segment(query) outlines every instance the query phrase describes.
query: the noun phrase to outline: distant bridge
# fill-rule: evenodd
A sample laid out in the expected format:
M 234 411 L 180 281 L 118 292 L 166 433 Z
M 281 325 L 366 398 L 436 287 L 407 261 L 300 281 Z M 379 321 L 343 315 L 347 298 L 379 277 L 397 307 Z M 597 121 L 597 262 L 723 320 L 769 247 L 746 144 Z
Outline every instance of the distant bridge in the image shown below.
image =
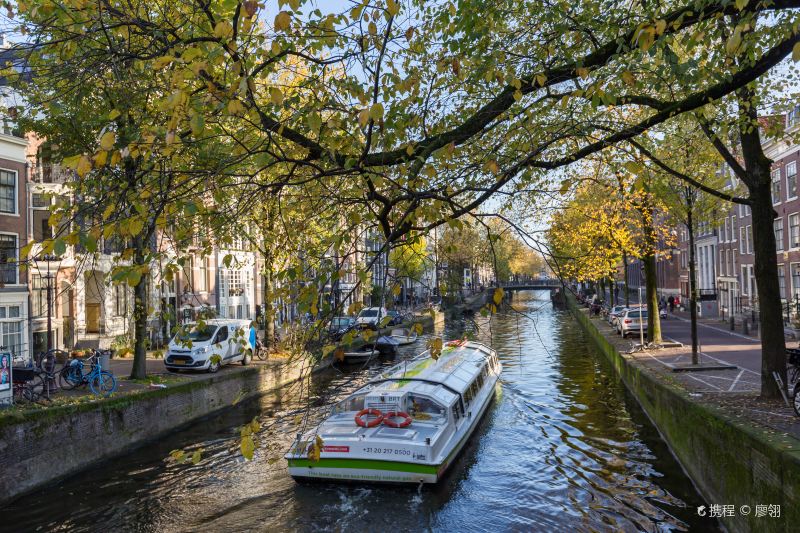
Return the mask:
M 506 291 L 533 290 L 558 288 L 562 287 L 562 281 L 558 278 L 543 278 L 541 279 L 529 280 L 525 281 L 501 283 L 501 287 Z

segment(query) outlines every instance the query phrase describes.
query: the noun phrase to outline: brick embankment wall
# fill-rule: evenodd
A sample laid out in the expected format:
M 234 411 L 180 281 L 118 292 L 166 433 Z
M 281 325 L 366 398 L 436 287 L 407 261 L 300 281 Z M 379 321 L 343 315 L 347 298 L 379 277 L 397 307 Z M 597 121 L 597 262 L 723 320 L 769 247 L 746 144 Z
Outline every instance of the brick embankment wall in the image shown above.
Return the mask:
M 736 413 L 727 413 L 718 408 L 700 403 L 685 390 L 664 381 L 642 367 L 622 356 L 598 329 L 583 310 L 577 307 L 574 298 L 570 296 L 568 300 L 569 307 L 589 336 L 611 363 L 630 392 L 634 395 L 700 492 L 707 504 L 735 505 L 735 516 L 722 519 L 725 526 L 732 532 L 782 532 L 797 531 L 800 526 L 800 446 L 794 438 L 772 432 L 733 418 Z M 780 505 L 781 518 L 755 517 L 755 506 L 768 504 Z M 752 510 L 748 516 L 743 516 L 740 509 L 745 504 Z
M 64 406 L 27 413 L 20 417 L 6 416 L 0 418 L 0 496 L 0 504 L 16 498 L 25 493 L 86 468 L 96 462 L 112 458 L 206 416 L 230 407 L 245 399 L 261 395 L 300 378 L 300 367 L 295 364 L 255 365 L 235 371 L 224 371 L 209 379 L 195 380 L 161 389 L 156 389 L 97 402 Z

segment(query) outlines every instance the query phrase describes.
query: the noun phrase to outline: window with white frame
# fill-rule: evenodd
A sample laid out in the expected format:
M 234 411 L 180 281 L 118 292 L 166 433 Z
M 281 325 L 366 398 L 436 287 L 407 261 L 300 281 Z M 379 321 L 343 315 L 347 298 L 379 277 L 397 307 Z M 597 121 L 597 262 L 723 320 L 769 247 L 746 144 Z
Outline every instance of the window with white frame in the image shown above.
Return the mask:
M 735 265 L 732 261 L 732 257 L 733 253 L 731 249 L 727 249 L 726 253 L 726 257 L 727 269 L 728 275 L 733 276 L 734 274 Z
M 800 247 L 800 214 L 794 213 L 795 214 L 790 214 L 788 218 L 789 222 L 790 235 L 789 248 L 795 248 Z
M 720 248 L 719 253 L 719 267 L 721 275 L 727 275 L 727 272 L 725 264 L 725 250 Z
M 242 274 L 241 270 L 236 269 L 234 270 L 228 270 L 228 296 L 237 296 L 243 294 L 244 290 L 243 291 Z
M 786 193 L 787 199 L 793 199 L 797 197 L 797 179 L 796 162 L 791 162 L 786 165 L 785 169 L 786 177 Z
M 17 239 L 17 235 L 0 234 L 0 283 L 5 284 L 18 284 Z
M 34 274 L 31 278 L 31 316 L 35 318 L 47 317 L 47 292 L 48 280 L 43 276 Z M 56 307 L 55 296 L 56 290 L 54 286 L 50 286 L 51 294 L 50 296 L 52 317 L 56 315 Z M 50 283 L 55 282 L 51 278 Z
M 731 239 L 734 243 L 737 239 L 737 235 L 736 227 L 737 227 L 736 223 L 736 219 L 735 215 L 734 215 L 730 217 L 731 223 Z
M 753 251 L 753 241 L 752 226 L 748 224 L 747 229 L 747 253 L 752 255 Z
M 17 203 L 16 199 L 17 193 L 17 172 L 6 170 L 0 170 L 0 212 L 7 213 L 17 213 Z
M 747 265 L 741 265 L 742 277 L 741 284 L 742 288 L 742 295 L 748 296 L 749 281 Z
M 771 186 L 772 188 L 772 200 L 773 204 L 777 204 L 781 202 L 781 172 L 779 168 L 774 170 L 771 174 L 772 182 Z
M 776 250 L 783 250 L 784 246 L 784 242 L 783 221 L 782 217 L 775 219 L 773 223 L 774 227 L 774 231 L 776 243 Z
M 23 340 L 22 331 L 23 321 L 21 315 L 21 305 L 0 305 L 0 349 L 9 351 L 13 354 L 18 355 L 23 353 Z
M 791 272 L 792 288 L 792 298 L 800 294 L 800 263 L 791 263 L 790 268 Z
M 128 303 L 128 295 L 127 284 L 122 283 L 114 285 L 113 295 L 114 297 L 114 316 L 118 317 L 127 315 Z
M 780 297 L 786 299 L 786 287 L 785 270 L 783 264 L 778 264 L 778 271 L 779 289 Z
M 740 232 L 739 239 L 739 250 L 740 254 L 745 254 L 746 252 L 746 239 L 745 235 L 746 227 L 745 228 L 744 226 L 739 228 L 739 234 Z
M 724 219 L 723 230 L 723 241 L 725 242 L 729 242 L 730 238 L 730 233 L 729 220 L 727 217 Z

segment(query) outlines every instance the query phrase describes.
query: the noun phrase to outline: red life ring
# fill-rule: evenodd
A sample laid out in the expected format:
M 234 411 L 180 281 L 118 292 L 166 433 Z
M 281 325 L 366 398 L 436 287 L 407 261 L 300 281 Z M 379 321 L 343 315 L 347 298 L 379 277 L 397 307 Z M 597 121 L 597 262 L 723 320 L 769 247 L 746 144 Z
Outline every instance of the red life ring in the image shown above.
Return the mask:
M 365 408 L 358 412 L 355 416 L 355 422 L 358 426 L 367 428 L 371 428 L 377 426 L 384 420 L 384 416 L 379 409 L 371 408 Z M 361 417 L 364 415 L 372 415 L 378 417 L 370 422 L 365 422 Z
M 412 423 L 412 418 L 408 413 L 400 411 L 398 412 L 392 411 L 383 416 L 383 421 L 384 425 L 394 428 L 404 428 L 408 426 Z M 392 420 L 397 417 L 405 419 L 402 422 L 398 423 Z

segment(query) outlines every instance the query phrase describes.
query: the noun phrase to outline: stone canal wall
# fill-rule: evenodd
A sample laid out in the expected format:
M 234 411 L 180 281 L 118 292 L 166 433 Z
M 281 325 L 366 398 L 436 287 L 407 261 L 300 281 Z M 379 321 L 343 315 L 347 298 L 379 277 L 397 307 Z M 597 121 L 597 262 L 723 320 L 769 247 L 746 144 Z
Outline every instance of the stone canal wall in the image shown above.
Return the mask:
M 224 371 L 209 378 L 194 380 L 161 389 L 155 389 L 96 402 L 61 406 L 26 413 L 20 419 L 7 415 L 0 419 L 0 504 L 55 480 L 75 473 L 98 461 L 109 459 L 213 413 L 228 408 L 242 400 L 260 395 L 299 379 L 301 374 L 299 366 L 284 364 L 269 364 Z
M 717 408 L 701 404 L 691 398 L 686 391 L 653 375 L 638 365 L 624 358 L 589 319 L 586 312 L 578 308 L 572 295 L 567 300 L 571 311 L 600 350 L 609 360 L 629 390 L 634 395 L 697 487 L 707 504 L 735 505 L 735 517 L 722 519 L 729 531 L 741 532 L 797 531 L 800 526 L 800 449 L 796 440 L 748 425 L 733 418 L 736 413 L 726 413 Z M 753 510 L 756 504 L 780 504 L 781 519 L 756 518 L 753 512 L 744 518 L 739 510 L 742 505 L 749 505 Z
M 153 389 L 99 401 L 60 406 L 14 414 L 0 412 L 0 505 L 56 480 L 76 473 L 98 462 L 112 458 L 247 399 L 262 395 L 301 379 L 302 366 L 272 361 L 264 365 L 255 364 L 245 368 L 235 365 L 205 379 L 195 379 L 163 389 Z M 416 318 L 427 332 L 442 325 L 430 316 Z M 313 370 L 318 371 L 331 366 L 333 356 L 327 356 Z M 389 334 L 393 328 L 384 328 L 379 334 Z

